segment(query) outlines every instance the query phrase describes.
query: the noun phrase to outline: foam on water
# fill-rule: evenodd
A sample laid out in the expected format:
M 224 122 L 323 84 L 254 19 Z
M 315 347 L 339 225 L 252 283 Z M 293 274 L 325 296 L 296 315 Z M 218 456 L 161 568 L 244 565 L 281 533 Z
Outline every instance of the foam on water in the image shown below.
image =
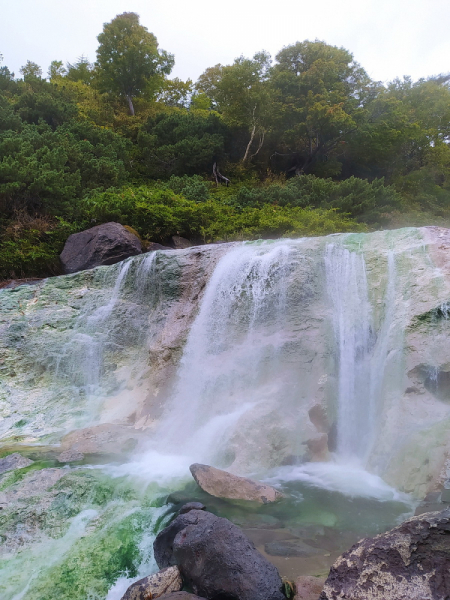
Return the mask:
M 390 486 L 378 476 L 367 471 L 357 464 L 333 462 L 315 463 L 306 463 L 302 465 L 281 467 L 270 477 L 265 480 L 269 483 L 280 484 L 295 481 L 300 481 L 310 486 L 334 492 L 338 492 L 352 498 L 371 498 L 381 502 L 396 501 L 412 506 L 414 502 L 408 494 L 402 493 Z

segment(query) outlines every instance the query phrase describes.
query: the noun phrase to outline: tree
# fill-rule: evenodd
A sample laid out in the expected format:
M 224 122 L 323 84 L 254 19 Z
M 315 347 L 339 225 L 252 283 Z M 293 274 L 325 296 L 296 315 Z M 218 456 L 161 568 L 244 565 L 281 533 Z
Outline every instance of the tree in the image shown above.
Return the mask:
M 269 54 L 263 51 L 256 54 L 251 60 L 241 56 L 234 61 L 233 65 L 223 66 L 219 64 L 205 71 L 200 77 L 196 86 L 198 91 L 207 95 L 213 102 L 214 108 L 223 114 L 226 121 L 231 126 L 247 131 L 248 135 L 244 150 L 243 163 L 257 155 L 262 148 L 267 130 L 271 105 L 270 89 L 268 85 L 268 76 L 270 71 L 271 59 Z M 252 154 L 252 148 L 255 144 L 255 148 Z
M 159 50 L 156 37 L 139 23 L 139 16 L 135 13 L 129 12 L 116 16 L 111 22 L 104 25 L 103 32 L 98 36 L 99 46 L 97 52 L 97 64 L 100 90 L 121 96 L 127 99 L 130 114 L 134 115 L 133 99 L 145 93 L 154 93 L 158 89 L 164 76 L 170 73 L 174 63 L 173 56 L 163 50 Z
M 336 159 L 337 150 L 352 132 L 356 131 L 365 114 L 364 109 L 365 98 L 370 96 L 372 83 L 363 69 L 353 60 L 353 56 L 346 50 L 317 40 L 300 42 L 284 48 L 276 57 L 277 63 L 272 71 L 271 80 L 276 100 L 274 108 L 278 118 L 275 125 L 281 134 L 278 145 L 282 153 L 287 153 L 296 158 L 293 168 L 296 173 L 319 172 L 323 175 L 336 175 L 340 170 L 340 165 Z
M 76 63 L 72 64 L 67 62 L 67 72 L 66 76 L 68 80 L 75 82 L 80 82 L 87 85 L 91 84 L 93 82 L 95 75 L 94 66 L 88 59 L 88 58 L 83 55 L 78 58 Z
M 48 70 L 48 77 L 51 81 L 56 79 L 65 75 L 67 71 L 66 70 L 63 65 L 63 63 L 64 62 L 55 60 L 51 62 L 51 63 Z
M 27 60 L 27 64 L 21 67 L 20 72 L 23 76 L 24 80 L 36 79 L 40 79 L 42 76 L 42 68 L 34 62 Z

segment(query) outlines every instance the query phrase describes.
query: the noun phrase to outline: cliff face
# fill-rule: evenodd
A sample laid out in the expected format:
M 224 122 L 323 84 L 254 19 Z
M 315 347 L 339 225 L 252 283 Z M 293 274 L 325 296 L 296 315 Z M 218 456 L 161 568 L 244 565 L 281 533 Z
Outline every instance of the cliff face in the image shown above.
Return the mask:
M 216 245 L 138 256 L 113 266 L 94 269 L 0 292 L 0 428 L 2 444 L 57 444 L 69 431 L 108 425 L 123 429 L 134 442 L 127 449 L 152 445 L 163 451 L 183 453 L 201 462 L 212 462 L 241 473 L 302 460 L 330 460 L 330 449 L 343 461 L 357 460 L 397 487 L 422 496 L 444 476 L 450 436 L 450 231 L 437 227 L 270 242 Z M 87 450 L 79 440 L 90 439 L 88 452 L 96 451 L 90 436 L 82 432 L 62 444 L 66 450 L 78 440 L 77 451 Z

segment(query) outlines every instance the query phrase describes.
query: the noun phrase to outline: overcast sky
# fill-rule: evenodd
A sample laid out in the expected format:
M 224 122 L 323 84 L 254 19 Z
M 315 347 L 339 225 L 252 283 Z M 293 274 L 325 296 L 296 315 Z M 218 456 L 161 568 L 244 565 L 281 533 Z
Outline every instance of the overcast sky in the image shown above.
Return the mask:
M 262 48 L 274 55 L 284 46 L 307 39 L 318 39 L 347 48 L 374 79 L 386 81 L 409 74 L 415 79 L 450 71 L 450 0 L 282 0 L 229 0 L 225 3 L 208 0 L 171 0 L 155 2 L 142 0 L 0 0 L 0 52 L 4 57 L 4 63 L 19 76 L 19 68 L 29 59 L 41 65 L 46 73 L 51 60 L 74 61 L 83 54 L 94 62 L 97 45 L 96 36 L 101 32 L 103 24 L 122 12 L 133 11 L 140 15 L 142 24 L 155 34 L 162 48 L 174 54 L 176 63 L 172 76 L 195 79 L 208 67 L 218 63 L 229 64 L 240 54 L 250 57 Z

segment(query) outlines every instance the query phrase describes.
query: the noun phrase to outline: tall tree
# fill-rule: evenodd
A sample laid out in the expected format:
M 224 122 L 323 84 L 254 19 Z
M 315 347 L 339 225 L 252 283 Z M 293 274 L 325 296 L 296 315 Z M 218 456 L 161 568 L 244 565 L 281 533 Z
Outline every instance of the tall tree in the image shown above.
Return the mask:
M 271 106 L 271 98 L 268 77 L 270 71 L 271 57 L 267 52 L 263 51 L 258 53 L 251 59 L 240 57 L 236 59 L 232 65 L 224 66 L 220 64 L 206 70 L 200 77 L 197 83 L 197 92 L 204 93 L 212 100 L 214 108 L 222 113 L 227 123 L 232 126 L 248 132 L 243 158 L 243 163 L 257 155 L 263 146 L 266 132 L 269 126 L 269 117 Z
M 70 81 L 79 82 L 89 85 L 93 82 L 95 75 L 94 66 L 88 59 L 88 58 L 83 55 L 79 57 L 75 63 L 67 63 L 67 72 L 66 76 Z
M 65 69 L 62 61 L 55 60 L 51 62 L 51 63 L 48 70 L 48 77 L 51 81 L 56 79 L 65 75 L 67 71 Z
M 272 71 L 271 80 L 276 97 L 275 110 L 278 116 L 276 127 L 281 133 L 278 146 L 285 152 L 297 157 L 294 167 L 297 173 L 317 172 L 321 174 L 331 175 L 339 173 L 340 164 L 334 159 L 340 144 L 345 142 L 349 134 L 357 130 L 359 124 L 364 117 L 364 104 L 366 96 L 370 96 L 372 82 L 348 51 L 316 40 L 300 42 L 284 48 L 276 57 L 277 63 Z
M 109 23 L 105 24 L 103 31 L 98 37 L 99 45 L 97 52 L 97 64 L 100 90 L 121 96 L 127 99 L 130 114 L 135 115 L 133 99 L 145 93 L 157 91 L 164 76 L 170 73 L 174 63 L 174 57 L 163 50 L 159 50 L 156 37 L 139 23 L 139 17 L 136 13 L 128 12 L 117 16 Z
M 31 79 L 40 79 L 42 76 L 42 69 L 37 63 L 27 60 L 27 63 L 21 67 L 20 72 L 23 76 L 24 80 Z

